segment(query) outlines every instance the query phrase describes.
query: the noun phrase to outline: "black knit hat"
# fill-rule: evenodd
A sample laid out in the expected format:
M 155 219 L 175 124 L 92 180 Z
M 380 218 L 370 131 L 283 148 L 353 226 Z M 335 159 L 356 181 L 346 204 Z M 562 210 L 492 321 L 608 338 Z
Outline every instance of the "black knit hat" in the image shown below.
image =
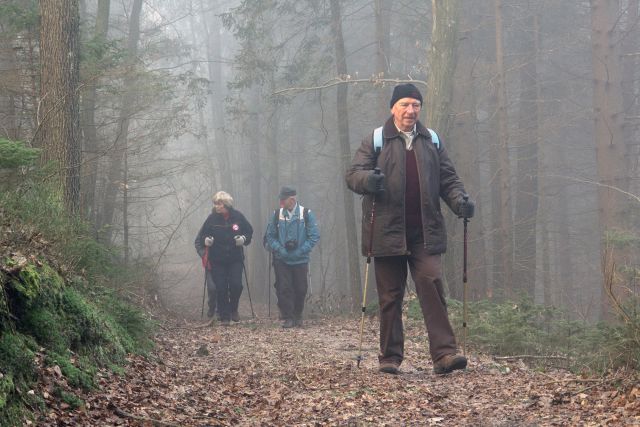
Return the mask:
M 291 187 L 285 186 L 283 186 L 280 191 L 279 198 L 280 200 L 284 200 L 288 198 L 297 194 L 295 189 Z
M 394 104 L 399 100 L 403 98 L 412 98 L 418 100 L 422 103 L 423 99 L 421 94 L 417 87 L 410 83 L 398 85 L 394 88 L 390 103 L 390 108 L 393 108 Z

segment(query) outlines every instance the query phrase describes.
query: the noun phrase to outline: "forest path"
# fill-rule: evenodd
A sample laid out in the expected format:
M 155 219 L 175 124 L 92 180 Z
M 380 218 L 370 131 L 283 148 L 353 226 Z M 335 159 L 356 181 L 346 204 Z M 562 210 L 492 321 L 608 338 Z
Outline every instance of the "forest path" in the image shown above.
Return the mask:
M 352 318 L 328 318 L 308 321 L 302 328 L 284 330 L 276 320 L 245 320 L 225 328 L 215 324 L 205 328 L 165 325 L 157 337 L 157 347 L 149 357 L 132 357 L 125 376 L 109 374 L 100 379 L 101 390 L 84 397 L 89 407 L 82 412 L 59 414 L 61 418 L 92 425 L 197 426 L 242 425 L 282 426 L 299 425 L 338 425 L 351 426 L 374 425 L 456 426 L 607 425 L 640 425 L 640 391 L 637 384 L 621 386 L 620 378 L 586 379 L 560 370 L 543 373 L 527 368 L 522 362 L 498 363 L 489 357 L 471 355 L 468 369 L 441 376 L 435 375 L 426 350 L 424 327 L 417 322 L 407 322 L 405 358 L 400 375 L 379 374 L 377 370 L 377 319 L 366 319 L 364 352 L 365 356 L 360 368 L 356 367 L 359 320 Z

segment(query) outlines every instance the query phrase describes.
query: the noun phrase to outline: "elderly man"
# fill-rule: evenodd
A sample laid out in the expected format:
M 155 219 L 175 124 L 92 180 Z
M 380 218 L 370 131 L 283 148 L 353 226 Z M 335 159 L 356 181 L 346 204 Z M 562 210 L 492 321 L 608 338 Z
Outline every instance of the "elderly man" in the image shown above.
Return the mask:
M 390 104 L 391 116 L 382 127 L 364 139 L 355 154 L 351 166 L 346 174 L 347 185 L 354 192 L 364 195 L 362 207 L 362 250 L 365 255 L 374 257 L 376 282 L 379 300 L 380 320 L 380 338 L 379 371 L 396 375 L 404 357 L 404 341 L 402 317 L 402 303 L 405 291 L 408 267 L 414 280 L 429 339 L 429 346 L 435 374 L 443 374 L 466 367 L 467 359 L 457 353 L 456 340 L 448 318 L 443 284 L 441 255 L 446 249 L 446 234 L 444 221 L 440 208 L 440 196 L 458 216 L 469 218 L 473 217 L 474 203 L 465 198 L 465 189 L 436 133 L 424 127 L 418 119 L 423 99 L 418 89 L 412 84 L 400 84 L 394 88 Z M 375 221 L 368 221 L 375 205 Z
M 265 245 L 274 255 L 273 263 L 276 279 L 276 292 L 283 328 L 302 327 L 302 314 L 308 286 L 308 266 L 310 253 L 320 238 L 315 216 L 312 212 L 298 203 L 296 189 L 284 185 L 281 190 L 279 196 L 281 208 L 273 213 L 267 225 L 265 236 Z

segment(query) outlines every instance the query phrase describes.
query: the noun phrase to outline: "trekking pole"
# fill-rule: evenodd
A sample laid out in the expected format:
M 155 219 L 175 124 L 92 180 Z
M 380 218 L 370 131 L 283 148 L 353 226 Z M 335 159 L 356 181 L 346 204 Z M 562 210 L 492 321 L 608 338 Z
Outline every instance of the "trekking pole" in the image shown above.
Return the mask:
M 361 311 L 360 331 L 359 340 L 359 352 L 357 358 L 356 357 L 358 369 L 363 358 L 362 353 L 363 334 L 366 305 L 366 297 L 367 293 L 369 269 L 371 261 L 374 229 L 375 217 L 376 196 L 375 192 L 372 197 L 372 205 L 370 219 L 370 236 L 365 268 L 365 275 Z M 374 174 L 380 174 L 380 168 L 374 168 Z
M 252 319 L 256 317 L 254 311 L 252 301 L 249 284 L 247 276 L 247 273 L 244 261 L 244 259 L 243 258 L 242 262 L 245 279 L 246 284 L 247 288 L 248 298 L 249 296 L 250 307 L 252 315 Z
M 269 258 L 268 263 L 269 261 L 268 274 L 268 318 L 272 317 L 271 316 L 271 293 L 272 293 L 270 280 L 271 280 L 272 257 L 272 253 L 270 250 L 269 253 Z
M 207 284 L 207 271 L 205 267 L 204 274 L 204 285 L 202 303 L 201 316 L 201 320 L 204 316 L 204 309 L 206 292 Z
M 204 310 L 205 298 L 207 287 L 207 273 L 209 265 L 208 255 L 209 247 L 205 245 L 205 254 L 203 260 L 202 258 L 202 263 L 204 270 L 204 282 L 203 297 L 202 302 L 201 319 L 203 318 L 204 314 Z
M 468 288 L 467 283 L 467 259 L 468 249 L 467 230 L 467 226 L 469 222 L 469 218 L 465 217 L 463 219 L 463 355 L 466 356 L 467 334 L 467 292 Z M 464 194 L 463 199 L 465 202 L 468 201 L 469 196 Z

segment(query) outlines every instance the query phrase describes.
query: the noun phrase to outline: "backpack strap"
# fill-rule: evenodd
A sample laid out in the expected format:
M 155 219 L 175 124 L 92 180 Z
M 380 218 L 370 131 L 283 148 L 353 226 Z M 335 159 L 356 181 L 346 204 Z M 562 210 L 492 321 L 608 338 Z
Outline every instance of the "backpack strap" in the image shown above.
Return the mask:
M 299 205 L 299 209 L 303 212 L 301 212 L 301 216 L 304 220 L 305 224 L 305 228 L 308 232 L 308 227 L 309 209 L 301 205 Z M 282 216 L 282 209 L 284 208 L 282 208 L 274 210 L 273 223 L 275 229 L 278 230 L 279 222 L 279 218 L 281 214 Z
M 381 151 L 384 142 L 383 137 L 383 127 L 379 127 L 375 129 L 374 128 L 373 137 L 373 147 L 375 152 L 378 153 Z
M 309 227 L 308 229 L 309 210 L 308 208 L 301 206 L 300 207 L 302 211 L 302 217 L 304 220 L 305 231 L 308 237 Z
M 436 132 L 430 128 L 427 128 L 428 132 L 429 131 L 432 141 L 432 142 L 435 146 L 437 150 L 438 149 L 440 148 L 440 141 L 438 136 Z

